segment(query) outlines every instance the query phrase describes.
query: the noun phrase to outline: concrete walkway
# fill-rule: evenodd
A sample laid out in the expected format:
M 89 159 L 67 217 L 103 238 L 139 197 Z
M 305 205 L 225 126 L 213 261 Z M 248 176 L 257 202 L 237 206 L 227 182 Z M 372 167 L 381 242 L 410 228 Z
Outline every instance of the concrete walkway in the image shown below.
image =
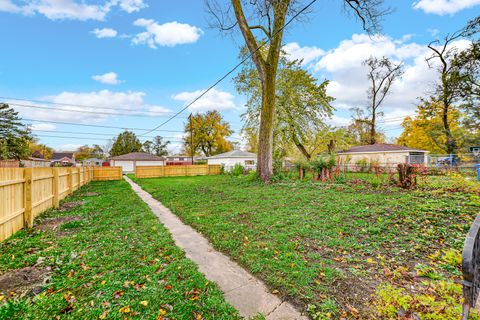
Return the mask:
M 186 252 L 186 257 L 195 262 L 207 279 L 216 283 L 224 293 L 225 299 L 240 312 L 242 316 L 248 318 L 262 313 L 269 320 L 280 320 L 307 319 L 289 303 L 281 301 L 278 297 L 270 293 L 264 284 L 226 256 L 214 250 L 208 241 L 199 233 L 185 224 L 167 208 L 131 180 L 125 176 L 125 180 L 129 182 L 133 189 L 141 199 L 147 203 L 153 212 L 171 233 L 176 244 Z

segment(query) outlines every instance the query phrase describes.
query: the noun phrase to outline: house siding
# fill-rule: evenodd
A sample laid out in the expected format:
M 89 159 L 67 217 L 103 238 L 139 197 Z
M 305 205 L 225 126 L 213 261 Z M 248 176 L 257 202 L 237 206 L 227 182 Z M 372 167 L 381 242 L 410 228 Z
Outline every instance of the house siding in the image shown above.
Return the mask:
M 345 164 L 355 164 L 363 159 L 367 159 L 368 163 L 377 162 L 382 166 L 395 166 L 401 163 L 405 163 L 410 155 L 410 151 L 401 151 L 397 152 L 377 152 L 355 153 L 349 153 L 339 154 L 340 161 Z M 426 152 L 424 155 L 424 163 L 427 164 L 428 157 Z
M 257 161 L 256 157 L 248 157 L 243 158 L 220 158 L 208 159 L 208 165 L 223 165 L 226 171 L 230 171 L 235 165 L 236 164 L 240 164 L 249 170 L 255 170 L 256 168 L 256 161 Z M 248 162 L 253 161 L 253 165 L 250 165 L 246 164 L 246 160 Z

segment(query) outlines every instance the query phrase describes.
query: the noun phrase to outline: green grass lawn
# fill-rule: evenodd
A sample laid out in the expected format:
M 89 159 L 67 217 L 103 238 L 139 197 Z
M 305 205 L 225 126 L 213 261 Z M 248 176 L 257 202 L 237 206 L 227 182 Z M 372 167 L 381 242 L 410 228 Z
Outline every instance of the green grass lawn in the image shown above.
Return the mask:
M 480 206 L 479 193 L 459 187 L 453 177 L 434 177 L 428 181 L 422 181 L 420 189 L 408 191 L 375 183 L 359 176 L 342 183 L 326 183 L 290 181 L 279 182 L 268 185 L 243 177 L 219 176 L 199 177 L 159 178 L 137 180 L 143 188 L 168 207 L 184 221 L 204 234 L 217 249 L 225 253 L 265 281 L 271 289 L 310 313 L 313 319 L 336 318 L 362 318 L 385 319 L 416 315 L 422 319 L 458 319 L 461 312 L 461 285 L 457 283 L 461 276 L 460 261 L 464 238 Z
M 36 226 L 30 230 L 23 230 L 0 244 L 0 319 L 239 319 L 237 312 L 224 300 L 223 295 L 216 285 L 208 282 L 195 266 L 173 242 L 169 234 L 142 200 L 138 198 L 125 181 L 94 182 L 78 191 L 66 200 L 61 210 L 51 210 L 35 220 Z

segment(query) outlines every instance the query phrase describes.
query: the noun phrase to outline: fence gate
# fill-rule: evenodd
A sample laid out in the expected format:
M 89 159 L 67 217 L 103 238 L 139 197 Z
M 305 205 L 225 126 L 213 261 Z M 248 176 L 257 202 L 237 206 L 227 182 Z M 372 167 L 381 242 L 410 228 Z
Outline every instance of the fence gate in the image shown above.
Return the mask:
M 462 319 L 467 320 L 471 308 L 475 307 L 476 301 L 477 301 L 480 289 L 480 215 L 478 215 L 473 223 L 465 240 L 462 258 L 463 286 L 463 292 L 464 298 Z

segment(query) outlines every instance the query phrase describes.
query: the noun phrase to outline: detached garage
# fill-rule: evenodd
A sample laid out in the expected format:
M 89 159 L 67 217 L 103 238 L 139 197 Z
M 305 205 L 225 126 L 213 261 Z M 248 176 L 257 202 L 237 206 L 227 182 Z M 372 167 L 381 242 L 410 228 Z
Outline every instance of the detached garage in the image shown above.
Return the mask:
M 228 152 L 209 157 L 207 159 L 208 165 L 223 165 L 226 171 L 230 171 L 236 164 L 242 165 L 245 169 L 250 170 L 255 170 L 256 168 L 257 155 L 253 153 L 241 151 L 242 150 L 235 150 Z
M 154 155 L 148 153 L 138 152 L 131 153 L 122 155 L 114 157 L 110 159 L 110 166 L 118 166 L 122 167 L 123 173 L 131 173 L 135 172 L 136 166 L 161 166 L 165 165 L 165 158 Z

